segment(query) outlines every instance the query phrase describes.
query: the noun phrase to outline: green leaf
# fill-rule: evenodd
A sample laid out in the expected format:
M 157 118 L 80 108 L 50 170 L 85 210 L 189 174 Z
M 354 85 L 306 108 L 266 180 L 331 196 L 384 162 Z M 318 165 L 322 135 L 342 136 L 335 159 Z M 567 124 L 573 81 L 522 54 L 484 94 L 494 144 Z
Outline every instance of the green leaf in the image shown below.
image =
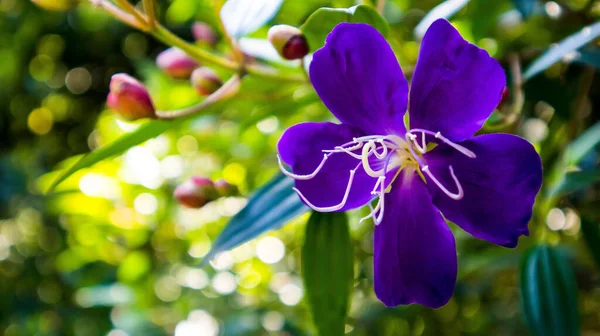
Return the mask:
M 523 76 L 524 80 L 527 80 L 542 72 L 552 65 L 559 61 L 570 53 L 574 51 L 600 36 L 600 22 L 591 25 L 583 28 L 583 29 L 576 33 L 559 42 L 557 46 L 549 49 L 532 63 L 525 72 Z
M 279 228 L 288 221 L 308 211 L 308 207 L 304 205 L 298 196 L 293 190 L 294 183 L 293 179 L 287 177 L 282 174 L 279 174 L 265 185 L 254 193 L 250 198 L 247 205 L 238 213 L 234 216 L 216 239 L 211 249 L 204 259 L 203 263 L 207 262 L 220 252 L 228 250 L 255 238 L 265 232 Z
M 578 53 L 577 54 L 573 60 L 573 62 L 584 64 L 600 69 L 600 48 L 594 48 L 594 49 L 582 51 Z
M 429 11 L 425 17 L 421 20 L 414 30 L 414 34 L 417 39 L 422 38 L 425 34 L 430 25 L 437 20 L 441 18 L 448 19 L 465 6 L 470 0 L 448 0 L 443 2 Z
M 325 213 L 313 212 L 307 224 L 304 245 L 302 249 L 302 271 L 307 300 L 311 311 L 314 323 L 318 331 L 317 335 L 326 336 L 344 335 L 345 320 L 349 305 L 349 299 L 353 283 L 353 253 L 347 217 L 345 213 Z
M 577 165 L 584 157 L 584 156 L 600 143 L 600 122 L 596 122 L 594 125 L 589 128 L 569 145 L 566 150 L 566 156 L 567 164 L 572 165 Z
M 560 196 L 580 190 L 588 187 L 595 183 L 600 182 L 600 171 L 596 170 L 591 170 L 589 171 L 573 172 L 567 173 L 560 183 L 550 190 L 549 195 L 551 197 L 556 197 Z
M 577 290 L 572 269 L 563 256 L 551 247 L 545 245 L 536 247 L 527 253 L 520 273 L 520 290 L 522 307 L 526 322 L 532 335 L 539 336 L 579 335 L 580 326 L 577 302 Z
M 52 191 L 55 187 L 80 169 L 86 168 L 96 163 L 108 158 L 122 153 L 128 149 L 144 142 L 161 134 L 170 128 L 179 124 L 186 118 L 182 118 L 174 121 L 168 121 L 156 120 L 145 123 L 136 130 L 121 137 L 115 141 L 88 154 L 83 157 L 73 165 L 67 169 L 53 182 L 48 191 Z
M 592 256 L 595 261 L 598 268 L 600 271 L 600 226 L 598 222 L 593 220 L 589 217 L 583 216 L 581 219 L 581 229 L 582 235 L 587 246 Z
M 324 7 L 319 9 L 312 14 L 300 28 L 307 39 L 310 49 L 313 52 L 323 47 L 327 36 L 335 26 L 342 22 L 361 23 L 365 23 L 370 25 L 377 29 L 382 35 L 387 36 L 389 32 L 389 28 L 387 23 L 381 15 L 371 7 L 364 5 L 360 5 L 347 8 L 330 8 Z
M 512 0 L 513 4 L 523 17 L 523 18 L 527 18 L 530 17 L 539 1 L 535 0 Z

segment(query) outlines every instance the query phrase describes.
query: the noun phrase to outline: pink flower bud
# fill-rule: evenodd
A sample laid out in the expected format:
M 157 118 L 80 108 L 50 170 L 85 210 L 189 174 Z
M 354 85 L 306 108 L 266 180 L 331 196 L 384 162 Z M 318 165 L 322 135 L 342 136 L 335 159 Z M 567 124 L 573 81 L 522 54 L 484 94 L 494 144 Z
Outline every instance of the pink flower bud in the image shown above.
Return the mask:
M 156 63 L 164 72 L 173 77 L 178 78 L 188 78 L 194 69 L 198 67 L 199 63 L 186 54 L 184 51 L 178 48 L 172 47 L 165 50 L 158 55 L 156 59 Z
M 142 118 L 155 118 L 155 110 L 152 101 L 148 92 L 141 82 L 126 74 L 120 73 L 112 76 L 110 84 L 110 92 L 107 98 L 107 103 L 108 107 L 116 111 L 122 117 L 128 120 L 134 120 Z
M 499 109 L 503 107 L 505 105 L 509 98 L 510 94 L 510 92 L 507 87 L 504 87 L 504 88 L 501 94 L 501 100 L 498 105 L 497 108 Z
M 299 29 L 288 25 L 277 25 L 270 28 L 268 32 L 268 39 L 282 57 L 289 60 L 300 59 L 307 55 L 309 51 L 308 43 L 305 37 Z
M 174 192 L 174 196 L 181 205 L 191 208 L 202 208 L 205 204 L 219 198 L 212 180 L 205 177 L 193 177 L 177 187 Z
M 239 194 L 238 188 L 236 186 L 229 183 L 225 180 L 224 179 L 220 179 L 216 181 L 215 180 L 214 185 L 216 190 L 219 195 L 223 197 L 224 196 L 234 196 Z
M 196 42 L 208 45 L 212 47 L 217 43 L 218 38 L 211 26 L 203 22 L 195 22 L 192 27 L 192 33 Z
M 220 88 L 223 84 L 221 80 L 215 72 L 211 69 L 207 67 L 202 67 L 193 71 L 191 78 L 191 82 L 192 86 L 196 89 L 199 94 L 203 96 L 211 94 Z

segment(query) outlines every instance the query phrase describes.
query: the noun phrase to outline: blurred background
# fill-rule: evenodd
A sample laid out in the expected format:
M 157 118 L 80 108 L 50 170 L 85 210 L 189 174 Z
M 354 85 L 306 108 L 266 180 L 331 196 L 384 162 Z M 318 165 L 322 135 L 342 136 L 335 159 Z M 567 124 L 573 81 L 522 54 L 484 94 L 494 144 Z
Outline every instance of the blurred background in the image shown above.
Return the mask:
M 44 11 L 27 0 L 0 0 L 0 334 L 6 336 L 29 335 L 177 335 L 313 335 L 300 273 L 300 253 L 307 216 L 301 216 L 281 228 L 221 254 L 204 267 L 199 264 L 230 217 L 245 205 L 249 194 L 277 174 L 276 143 L 285 127 L 304 121 L 332 118 L 309 85 L 286 84 L 248 77 L 237 98 L 217 106 L 120 155 L 75 173 L 49 195 L 44 193 L 61 170 L 77 161 L 82 155 L 135 131 L 141 124 L 121 121 L 105 105 L 111 75 L 123 71 L 145 82 L 158 108 L 175 110 L 201 100 L 187 81 L 170 79 L 156 67 L 155 56 L 168 47 L 85 4 L 67 12 Z M 600 189 L 592 183 L 598 180 L 598 154 L 594 143 L 576 168 L 590 172 L 594 177 L 544 200 L 535 212 L 530 237 L 522 237 L 517 249 L 505 249 L 474 239 L 455 229 L 459 256 L 459 278 L 454 296 L 445 307 L 435 310 L 415 305 L 387 310 L 375 297 L 372 288 L 372 222 L 357 225 L 360 213 L 350 213 L 354 266 L 353 294 L 345 333 L 352 335 L 528 335 L 519 297 L 519 268 L 527 249 L 541 242 L 556 246 L 575 273 L 577 304 L 563 309 L 578 310 L 582 335 L 600 335 L 600 273 L 594 258 L 598 258 Z M 598 43 L 590 42 L 582 54 L 569 55 L 526 82 L 521 92 L 511 90 L 508 101 L 523 93 L 525 99 L 515 122 L 504 126 L 500 120 L 507 112 L 500 107 L 484 130 L 517 133 L 531 141 L 543 156 L 546 188 L 565 176 L 554 169 L 571 142 L 599 120 L 600 81 L 594 67 L 600 66 Z M 600 19 L 600 3 L 592 0 L 535 1 L 532 12 L 517 6 L 530 1 L 472 0 L 456 13 L 451 20 L 465 38 L 485 49 L 510 71 L 510 59 L 516 57 L 524 68 L 550 46 Z M 440 0 L 387 0 L 382 12 L 390 27 L 389 40 L 409 77 L 420 48 L 413 29 Z M 220 35 L 213 0 L 160 0 L 158 4 L 161 22 L 180 37 L 192 42 L 191 25 L 197 21 L 208 22 Z M 194 175 L 222 178 L 239 188 L 241 196 L 222 198 L 199 209 L 184 209 L 171 197 L 175 186 Z M 280 23 L 299 26 L 319 7 L 348 7 L 359 4 L 352 0 L 285 0 L 277 16 L 251 36 L 265 38 L 270 25 Z M 215 48 L 226 54 L 226 44 L 221 38 Z

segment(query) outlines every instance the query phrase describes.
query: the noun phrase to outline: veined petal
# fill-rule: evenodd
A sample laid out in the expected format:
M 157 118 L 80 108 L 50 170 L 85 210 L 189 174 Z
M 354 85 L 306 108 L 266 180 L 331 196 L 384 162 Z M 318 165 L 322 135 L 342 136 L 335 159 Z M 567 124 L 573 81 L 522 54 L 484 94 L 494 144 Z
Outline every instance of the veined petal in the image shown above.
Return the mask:
M 475 237 L 506 247 L 516 247 L 520 235 L 528 235 L 528 224 L 531 218 L 534 201 L 542 183 L 542 170 L 541 159 L 531 144 L 518 136 L 506 134 L 488 134 L 475 137 L 459 144 L 476 153 L 476 158 L 470 158 L 445 145 L 441 145 L 425 155 L 424 157 L 433 174 L 443 185 L 454 186 L 454 182 L 448 171 L 448 166 L 452 166 L 455 174 L 463 189 L 465 195 L 459 200 L 452 200 L 445 194 L 429 179 L 427 185 L 433 197 L 434 204 L 441 210 L 445 217 Z
M 339 204 L 344 197 L 350 175 L 350 170 L 358 168 L 354 177 L 351 189 L 346 204 L 340 211 L 351 209 L 364 205 L 373 198 L 372 191 L 377 179 L 367 175 L 360 164 L 360 160 L 343 153 L 332 154 L 323 167 L 314 178 L 307 180 L 296 180 L 296 188 L 314 205 L 318 207 L 327 207 Z M 345 143 L 350 142 L 353 138 L 362 136 L 361 130 L 350 126 L 327 123 L 304 123 L 293 126 L 285 131 L 278 144 L 279 154 L 283 161 L 291 167 L 294 174 L 303 175 L 312 173 L 320 164 L 325 154 L 322 150 L 330 150 Z
M 445 137 L 455 142 L 465 140 L 478 131 L 500 101 L 506 82 L 505 73 L 498 61 L 490 57 L 486 51 L 464 40 L 453 26 L 447 20 L 441 19 L 434 22 L 427 31 L 422 42 L 420 52 L 411 85 L 410 96 L 410 128 L 420 128 L 442 133 Z
M 374 228 L 374 287 L 377 297 L 388 306 L 417 303 L 434 308 L 444 306 L 452 296 L 457 277 L 457 258 L 454 237 L 438 210 L 432 203 L 431 197 L 423 181 L 414 171 L 410 172 L 404 170 L 392 185 L 391 192 L 386 195 L 383 222 Z
M 327 38 L 325 46 L 314 53 L 309 72 L 312 83 L 323 102 L 340 121 L 361 129 L 368 135 L 396 133 L 402 135 L 406 132 L 402 119 L 407 107 L 408 85 L 394 54 L 386 40 L 377 30 L 366 24 L 341 23 L 334 28 Z

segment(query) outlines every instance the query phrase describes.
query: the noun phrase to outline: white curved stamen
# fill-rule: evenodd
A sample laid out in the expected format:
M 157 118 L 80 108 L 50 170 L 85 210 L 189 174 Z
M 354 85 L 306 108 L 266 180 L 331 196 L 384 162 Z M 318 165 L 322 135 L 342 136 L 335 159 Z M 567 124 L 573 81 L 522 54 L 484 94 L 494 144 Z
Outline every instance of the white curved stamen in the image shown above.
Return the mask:
M 279 155 L 277 155 L 279 166 L 283 174 L 294 179 L 299 180 L 309 180 L 315 177 L 320 171 L 329 157 L 329 154 L 325 154 L 321 162 L 317 168 L 311 173 L 306 175 L 302 175 L 294 174 L 286 170 Z
M 379 225 L 382 222 L 384 213 L 385 203 L 385 176 L 381 176 L 383 177 L 380 177 L 381 181 L 380 186 L 379 198 L 377 207 L 381 206 L 380 207 L 380 208 L 376 215 L 375 214 L 374 221 L 375 225 Z M 376 208 L 375 211 L 377 211 Z
M 461 153 L 471 158 L 476 158 L 475 153 L 463 146 L 458 144 L 451 141 L 447 138 L 442 135 L 440 131 L 435 133 L 431 131 L 423 129 L 412 129 L 406 134 L 410 134 L 409 138 L 412 140 L 415 146 L 420 151 L 424 154 L 425 146 L 425 134 L 431 135 L 452 147 Z M 413 132 L 418 132 L 422 133 L 422 137 L 423 143 L 422 147 L 417 144 L 415 140 L 417 136 L 411 133 Z
M 452 193 L 433 175 L 429 169 L 428 164 L 421 168 L 423 172 L 427 174 L 436 185 L 449 197 L 455 200 L 459 200 L 463 198 L 464 194 L 463 189 L 455 174 L 454 175 L 453 167 L 449 165 L 449 170 L 458 190 L 457 193 Z
M 374 171 L 371 167 L 369 161 L 370 154 L 374 149 L 375 151 L 375 145 L 373 141 L 369 141 L 363 148 L 362 153 L 362 161 L 363 167 L 365 171 L 369 176 L 374 177 L 378 177 L 384 175 L 385 173 L 384 169 L 378 170 L 379 171 Z
M 323 150 L 323 152 L 330 153 L 345 153 L 353 157 L 354 158 L 359 160 L 362 159 L 362 156 L 353 152 L 353 150 L 359 149 L 360 147 L 353 149 L 354 147 L 349 148 L 339 147 L 339 146 L 332 150 Z M 362 142 L 360 145 L 362 146 Z
M 425 153 L 427 148 L 426 149 L 426 144 L 425 133 L 421 133 L 422 135 L 422 145 L 419 145 L 416 139 L 417 137 L 416 135 L 409 133 L 407 133 L 408 137 L 412 142 L 413 144 L 417 149 L 420 153 Z
M 388 147 L 387 147 L 382 139 L 379 139 L 378 141 L 381 145 L 383 149 L 384 150 L 380 153 L 377 152 L 377 148 L 376 144 L 375 147 L 373 149 L 373 153 L 377 159 L 382 159 L 387 156 L 388 152 Z M 371 143 L 375 144 L 374 143 L 371 139 L 370 143 Z
M 375 208 L 374 209 L 370 201 L 368 205 L 371 211 L 368 215 L 362 218 L 359 222 L 359 224 L 370 218 L 374 218 L 374 222 L 377 226 L 381 222 L 383 214 L 383 206 L 385 186 L 385 176 L 380 176 L 375 185 L 371 194 L 375 195 L 379 195 L 379 199 Z M 377 191 L 378 187 L 380 190 L 379 192 Z
M 350 175 L 344 196 L 342 200 L 339 204 L 333 206 L 325 207 L 318 207 L 312 204 L 298 189 L 294 187 L 293 189 L 306 204 L 312 209 L 319 212 L 330 212 L 337 211 L 343 208 L 346 203 L 352 186 L 352 182 L 354 177 L 355 171 L 356 168 L 350 171 Z

